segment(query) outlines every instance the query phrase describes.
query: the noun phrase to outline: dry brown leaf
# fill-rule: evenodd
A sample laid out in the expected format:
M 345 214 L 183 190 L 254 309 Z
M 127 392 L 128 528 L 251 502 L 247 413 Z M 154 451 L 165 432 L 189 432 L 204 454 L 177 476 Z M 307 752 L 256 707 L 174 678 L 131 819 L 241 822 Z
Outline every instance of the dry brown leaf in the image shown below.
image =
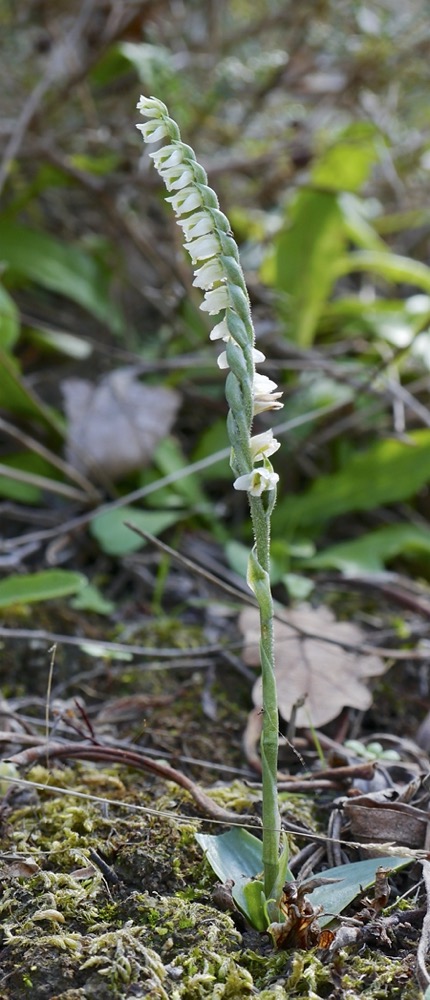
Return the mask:
M 388 668 L 380 658 L 349 650 L 330 642 L 324 642 L 324 638 L 337 641 L 355 647 L 360 647 L 366 637 L 356 624 L 336 621 L 330 611 L 323 606 L 315 610 L 306 604 L 288 611 L 290 624 L 275 620 L 275 648 L 279 711 L 282 717 L 288 720 L 296 703 L 306 697 L 305 704 L 297 710 L 296 725 L 300 728 L 305 728 L 312 724 L 317 727 L 324 725 L 339 715 L 345 706 L 366 710 L 371 704 L 371 694 L 365 684 L 365 679 L 381 674 Z M 245 644 L 243 658 L 248 665 L 259 666 L 259 615 L 257 609 L 249 608 L 242 612 L 239 621 Z M 259 709 L 262 705 L 261 677 L 253 687 L 253 701 Z M 318 638 L 305 638 L 296 632 L 294 625 L 306 632 L 316 634 Z
M 62 381 L 68 427 L 66 456 L 71 465 L 81 472 L 114 481 L 148 464 L 158 443 L 170 432 L 180 403 L 179 393 L 164 387 L 145 386 L 137 380 L 135 369 L 128 367 L 118 369 L 110 373 L 95 384 L 83 379 L 72 378 Z

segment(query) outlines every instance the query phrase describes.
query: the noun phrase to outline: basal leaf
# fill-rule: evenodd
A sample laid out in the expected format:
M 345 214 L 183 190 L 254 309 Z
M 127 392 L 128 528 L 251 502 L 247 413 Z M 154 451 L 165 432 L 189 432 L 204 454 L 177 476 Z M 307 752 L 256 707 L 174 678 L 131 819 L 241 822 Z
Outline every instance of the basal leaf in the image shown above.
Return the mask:
M 0 581 L 0 608 L 9 607 L 16 604 L 34 603 L 51 599 L 56 599 L 78 593 L 87 583 L 87 578 L 82 574 L 65 570 L 50 569 L 44 571 L 28 574 L 14 574 Z
M 233 898 L 238 906 L 249 918 L 253 917 L 254 926 L 261 930 L 266 929 L 260 921 L 258 911 L 262 883 L 256 878 L 262 871 L 262 842 L 247 831 L 239 827 L 235 827 L 221 835 L 196 834 L 196 839 L 216 874 L 223 883 L 232 878 L 234 884 L 232 891 Z M 318 921 L 323 925 L 330 923 L 334 916 L 339 915 L 361 892 L 374 884 L 378 868 L 382 867 L 394 871 L 406 866 L 412 859 L 408 857 L 393 857 L 389 856 L 366 860 L 330 869 L 324 871 L 324 877 L 340 881 L 318 887 L 307 895 L 314 907 L 323 906 L 325 913 Z M 244 891 L 246 885 L 252 879 L 257 888 L 251 891 L 248 899 L 249 890 Z
M 393 872 L 411 863 L 414 859 L 408 857 L 386 856 L 353 863 L 329 869 L 323 872 L 325 877 L 340 880 L 335 883 L 319 886 L 310 893 L 308 897 L 314 907 L 321 905 L 325 912 L 319 919 L 319 923 L 323 926 L 331 922 L 332 915 L 337 916 L 362 892 L 374 884 L 378 868 L 389 869 Z

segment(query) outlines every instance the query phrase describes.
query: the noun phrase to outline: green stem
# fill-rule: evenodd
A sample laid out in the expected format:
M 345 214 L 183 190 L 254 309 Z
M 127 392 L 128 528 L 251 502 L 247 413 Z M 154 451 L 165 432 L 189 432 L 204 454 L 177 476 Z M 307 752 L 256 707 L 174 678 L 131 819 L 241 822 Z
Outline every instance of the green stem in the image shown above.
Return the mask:
M 270 497 L 270 507 L 267 503 L 267 496 L 263 498 L 250 496 L 250 507 L 256 543 L 254 552 L 251 556 L 250 574 L 255 595 L 259 604 L 261 636 L 260 643 L 260 651 L 262 678 L 262 701 L 263 709 L 261 742 L 262 782 L 263 858 L 264 886 L 266 898 L 271 898 L 278 874 L 281 820 L 278 805 L 277 782 L 278 756 L 278 731 L 279 727 L 274 647 L 274 615 L 269 573 L 270 567 L 270 514 L 276 497 Z

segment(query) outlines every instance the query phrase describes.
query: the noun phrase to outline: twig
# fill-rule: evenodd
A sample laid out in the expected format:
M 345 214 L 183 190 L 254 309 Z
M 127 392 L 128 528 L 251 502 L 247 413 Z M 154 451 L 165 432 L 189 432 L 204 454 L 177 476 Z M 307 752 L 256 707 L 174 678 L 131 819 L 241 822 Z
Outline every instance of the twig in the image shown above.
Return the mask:
M 427 968 L 426 961 L 430 948 L 430 861 L 424 860 L 422 864 L 427 903 L 426 907 L 426 911 L 423 922 L 422 931 L 417 951 L 417 976 L 420 987 L 424 992 L 430 985 L 430 976 Z
M 31 766 L 39 761 L 54 758 L 82 759 L 100 762 L 109 762 L 131 767 L 137 770 L 149 771 L 168 781 L 172 781 L 184 788 L 188 791 L 198 806 L 206 815 L 215 820 L 242 826 L 249 823 L 253 825 L 259 824 L 256 816 L 240 815 L 225 809 L 216 803 L 194 782 L 184 774 L 166 764 L 161 763 L 138 753 L 120 748 L 71 743 L 67 744 L 45 742 L 44 744 L 22 751 L 8 758 L 8 761 L 19 766 Z

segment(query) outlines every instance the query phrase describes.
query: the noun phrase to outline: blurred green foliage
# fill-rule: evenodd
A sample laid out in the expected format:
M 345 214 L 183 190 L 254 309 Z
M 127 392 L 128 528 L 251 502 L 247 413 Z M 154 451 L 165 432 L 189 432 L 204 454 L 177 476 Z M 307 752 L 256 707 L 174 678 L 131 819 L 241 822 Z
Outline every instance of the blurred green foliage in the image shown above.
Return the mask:
M 217 4 L 117 1 L 113 18 L 103 3 L 87 8 L 42 1 L 2 9 L 3 59 L 0 74 L 15 86 L 2 89 L 5 148 L 0 168 L 0 410 L 4 426 L 0 496 L 28 505 L 59 503 L 67 520 L 73 491 L 81 490 L 89 505 L 153 484 L 159 476 L 178 475 L 139 510 L 150 531 L 160 532 L 176 522 L 205 528 L 220 521 L 235 545 L 247 540 L 246 513 L 233 493 L 226 460 L 189 477 L 186 465 L 225 448 L 223 383 L 169 211 L 163 205 L 159 183 L 134 131 L 135 104 L 141 90 L 165 100 L 204 164 L 236 231 L 253 301 L 257 340 L 269 359 L 264 370 L 283 383 L 286 404 L 279 423 L 303 416 L 303 426 L 287 433 L 276 461 L 282 484 L 274 521 L 275 574 L 279 580 L 334 567 L 342 572 L 375 571 L 419 550 L 419 571 L 430 578 L 426 519 L 430 470 L 430 416 L 427 405 L 430 364 L 430 218 L 426 198 L 430 160 L 429 66 L 426 51 L 428 13 L 424 0 L 397 6 L 380 0 L 370 6 L 353 0 L 310 2 L 223 0 Z M 70 373 L 93 378 L 120 364 L 137 364 L 145 379 L 179 388 L 184 402 L 175 432 L 141 475 L 113 487 L 102 478 L 88 484 L 61 458 L 67 434 L 60 385 Z M 140 540 L 123 531 L 120 509 L 93 521 L 93 535 L 104 550 L 119 555 L 137 548 Z M 58 483 L 70 492 L 58 500 Z

